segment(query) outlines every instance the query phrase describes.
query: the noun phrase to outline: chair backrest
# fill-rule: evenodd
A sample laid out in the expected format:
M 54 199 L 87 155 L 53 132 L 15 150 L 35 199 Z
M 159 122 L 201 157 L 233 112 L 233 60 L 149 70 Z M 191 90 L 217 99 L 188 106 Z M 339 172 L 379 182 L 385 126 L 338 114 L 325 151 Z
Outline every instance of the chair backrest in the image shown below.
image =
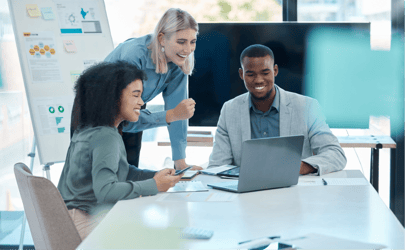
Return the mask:
M 81 238 L 69 214 L 66 206 L 59 192 L 52 182 L 45 178 L 41 177 L 33 176 L 31 172 L 25 164 L 21 163 L 17 163 L 14 167 L 14 172 L 26 215 L 36 250 L 43 249 L 51 250 L 56 249 L 67 249 L 74 250 L 81 242 Z

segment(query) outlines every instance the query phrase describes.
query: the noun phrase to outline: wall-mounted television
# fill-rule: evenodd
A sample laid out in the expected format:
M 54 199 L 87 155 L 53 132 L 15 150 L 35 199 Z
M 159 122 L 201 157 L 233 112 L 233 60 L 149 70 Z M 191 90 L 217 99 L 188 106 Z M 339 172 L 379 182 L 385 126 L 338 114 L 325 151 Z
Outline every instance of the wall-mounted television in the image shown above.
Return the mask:
M 197 102 L 194 116 L 189 121 L 189 126 L 216 126 L 223 103 L 247 91 L 239 75 L 240 62 L 239 58 L 242 51 L 251 44 L 263 44 L 274 50 L 275 62 L 279 67 L 279 73 L 275 80 L 276 84 L 286 90 L 305 95 L 304 77 L 305 67 L 306 40 L 310 31 L 316 28 L 325 27 L 329 29 L 338 29 L 351 30 L 352 35 L 361 39 L 369 39 L 370 33 L 370 24 L 365 22 L 353 23 L 345 23 L 285 22 L 278 23 L 272 22 L 264 23 L 199 23 L 199 32 L 195 54 L 195 71 L 189 78 L 189 96 Z

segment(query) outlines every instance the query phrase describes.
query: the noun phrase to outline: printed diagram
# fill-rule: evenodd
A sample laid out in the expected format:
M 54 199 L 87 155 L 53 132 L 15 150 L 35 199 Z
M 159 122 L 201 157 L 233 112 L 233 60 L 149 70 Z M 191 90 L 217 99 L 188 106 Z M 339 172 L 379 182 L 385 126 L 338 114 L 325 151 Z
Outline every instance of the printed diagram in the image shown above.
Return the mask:
M 80 21 L 80 17 L 75 13 L 73 12 L 66 12 L 62 14 L 64 15 L 59 15 L 61 20 L 60 21 L 64 28 L 77 30 L 80 34 L 79 29 L 80 31 L 82 30 L 82 26 Z
M 85 12 L 82 7 L 81 10 L 81 14 L 83 19 L 85 19 L 86 16 L 89 11 Z
M 37 109 L 38 113 L 38 117 L 41 123 L 40 132 L 45 135 L 48 134 L 69 133 L 70 121 L 71 117 L 70 116 L 72 108 L 73 97 L 51 97 L 49 98 L 37 98 L 35 101 L 35 105 Z
M 58 52 L 56 48 L 55 40 L 53 32 L 44 31 L 42 32 L 24 32 L 25 52 L 27 56 L 29 68 L 32 78 L 32 83 L 44 83 L 61 82 L 61 74 L 60 65 L 58 59 Z
M 98 16 L 97 3 L 96 1 L 57 1 L 56 5 L 59 16 L 59 21 L 60 29 L 62 34 L 77 33 L 75 34 L 90 33 L 102 33 L 99 18 Z
M 74 14 L 70 14 L 68 18 L 68 21 L 72 24 L 70 25 L 74 25 L 75 21 L 76 23 L 76 19 L 74 15 Z
M 53 43 L 47 44 L 41 41 L 38 41 L 37 44 L 33 43 L 30 44 L 29 52 L 29 54 L 36 58 L 52 58 L 56 53 L 55 46 Z

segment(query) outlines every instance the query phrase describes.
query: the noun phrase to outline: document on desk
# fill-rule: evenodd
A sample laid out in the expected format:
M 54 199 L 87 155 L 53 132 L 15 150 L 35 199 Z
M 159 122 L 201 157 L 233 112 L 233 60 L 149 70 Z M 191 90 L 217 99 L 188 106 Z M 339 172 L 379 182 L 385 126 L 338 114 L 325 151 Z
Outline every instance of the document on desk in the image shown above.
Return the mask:
M 231 169 L 232 168 L 237 167 L 233 165 L 223 165 L 221 166 L 212 168 L 201 170 L 200 169 L 200 173 L 210 175 L 215 175 L 220 172 Z
M 364 178 L 324 178 L 324 179 L 327 183 L 327 185 L 333 185 L 344 186 L 363 185 L 367 185 L 368 183 L 366 179 Z
M 189 192 L 191 193 L 169 193 L 160 195 L 160 197 L 155 201 L 172 201 L 193 202 L 229 202 L 234 200 L 237 196 L 237 194 L 230 193 L 216 192 L 197 192 L 193 193 Z
M 306 249 L 382 249 L 386 247 L 386 246 L 380 244 L 360 242 L 358 241 L 344 239 L 315 233 L 311 233 L 300 237 L 289 239 L 278 239 L 279 242 L 286 243 L 293 245 L 299 248 Z
M 325 181 L 327 186 L 346 186 L 367 185 L 368 183 L 366 179 L 362 178 L 323 178 Z M 317 178 L 317 179 L 313 178 L 309 179 L 310 178 L 306 179 L 300 179 L 297 185 L 300 186 L 320 186 L 325 185 L 321 178 Z
M 174 187 L 168 188 L 170 189 L 165 192 L 171 193 L 172 192 L 197 192 L 208 191 L 208 188 L 203 185 L 201 181 L 180 181 Z

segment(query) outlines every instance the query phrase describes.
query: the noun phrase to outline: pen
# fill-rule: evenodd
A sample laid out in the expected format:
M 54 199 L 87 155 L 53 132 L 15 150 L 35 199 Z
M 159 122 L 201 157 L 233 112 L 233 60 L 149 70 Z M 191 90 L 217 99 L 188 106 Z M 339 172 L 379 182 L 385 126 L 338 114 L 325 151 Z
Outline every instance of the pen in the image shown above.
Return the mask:
M 323 185 L 327 185 L 327 182 L 322 178 Z
M 260 238 L 252 240 L 251 240 L 240 242 L 239 243 L 239 244 L 243 244 L 257 240 L 265 239 L 269 239 L 271 240 L 276 239 L 281 237 L 279 236 L 271 236 L 269 237 Z

